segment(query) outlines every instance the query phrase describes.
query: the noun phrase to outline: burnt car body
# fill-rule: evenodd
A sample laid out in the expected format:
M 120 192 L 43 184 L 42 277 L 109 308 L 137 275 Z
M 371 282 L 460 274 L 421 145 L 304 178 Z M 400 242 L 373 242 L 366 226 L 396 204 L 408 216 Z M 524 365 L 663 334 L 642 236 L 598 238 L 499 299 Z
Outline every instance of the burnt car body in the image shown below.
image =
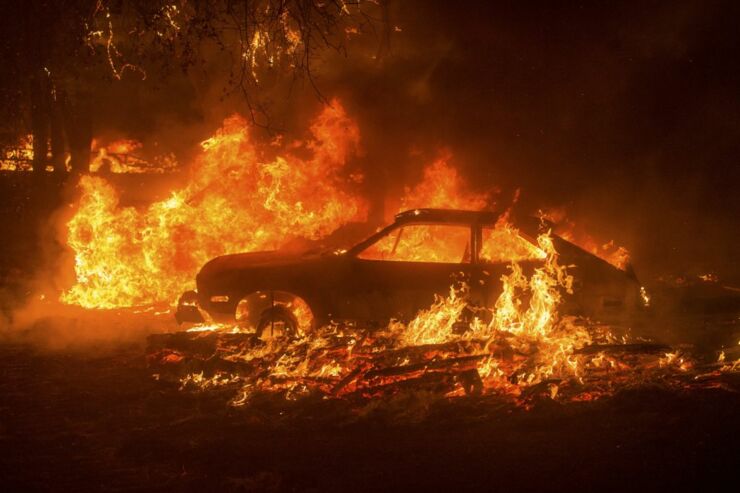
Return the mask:
M 510 272 L 511 261 L 516 260 L 527 273 L 542 263 L 542 258 L 487 258 L 484 254 L 491 241 L 498 241 L 491 234 L 501 214 L 493 212 L 432 209 L 416 209 L 397 214 L 394 222 L 349 249 L 291 254 L 278 251 L 234 254 L 218 257 L 206 263 L 196 277 L 197 291 L 186 292 L 180 299 L 176 317 L 179 322 L 201 322 L 209 318 L 217 322 L 239 321 L 255 326 L 259 332 L 268 324 L 281 323 L 293 330 L 300 324 L 299 318 L 312 320 L 312 326 L 341 321 L 361 321 L 367 324 L 384 324 L 390 319 L 407 320 L 433 303 L 435 295 L 446 296 L 452 283 L 463 281 L 468 285 L 471 302 L 491 306 L 502 290 L 501 277 Z M 640 308 L 640 286 L 631 269 L 623 271 L 554 234 L 553 242 L 562 264 L 573 266 L 568 269 L 575 279 L 573 293 L 565 296 L 563 309 L 566 313 L 587 316 L 611 323 Z M 543 224 L 538 220 L 516 222 L 515 240 L 524 252 L 536 245 L 536 237 Z M 434 258 L 412 258 L 424 240 L 430 243 L 425 248 L 444 252 Z M 402 255 L 397 253 L 399 242 L 405 235 L 415 239 Z

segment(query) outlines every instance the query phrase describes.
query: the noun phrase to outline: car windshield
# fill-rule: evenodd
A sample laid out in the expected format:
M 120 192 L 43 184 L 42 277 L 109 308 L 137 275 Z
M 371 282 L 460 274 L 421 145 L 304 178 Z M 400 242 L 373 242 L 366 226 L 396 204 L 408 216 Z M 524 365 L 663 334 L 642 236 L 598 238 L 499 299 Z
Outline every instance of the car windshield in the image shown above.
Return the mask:
M 470 263 L 470 226 L 447 224 L 409 224 L 392 230 L 387 234 L 361 252 L 358 257 L 362 259 L 373 260 L 412 262 L 454 263 Z

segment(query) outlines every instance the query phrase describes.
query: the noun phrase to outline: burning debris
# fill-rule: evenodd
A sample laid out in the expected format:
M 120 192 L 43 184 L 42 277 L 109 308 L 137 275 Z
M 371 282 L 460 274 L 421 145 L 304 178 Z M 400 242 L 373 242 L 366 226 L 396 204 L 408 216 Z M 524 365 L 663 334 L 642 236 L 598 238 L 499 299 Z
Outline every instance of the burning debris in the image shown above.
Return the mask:
M 529 408 L 542 398 L 564 403 L 596 400 L 626 390 L 644 387 L 661 387 L 678 391 L 702 388 L 721 388 L 736 391 L 740 354 L 729 364 L 721 353 L 714 361 L 702 360 L 662 344 L 616 341 L 599 327 L 593 327 L 567 319 L 560 322 L 547 337 L 532 338 L 501 331 L 486 338 L 474 337 L 473 332 L 447 338 L 446 342 L 407 344 L 406 325 L 395 325 L 385 331 L 376 332 L 349 327 L 324 327 L 311 336 L 295 340 L 263 341 L 254 334 L 231 327 L 198 328 L 192 331 L 151 336 L 148 357 L 150 366 L 158 379 L 178 384 L 183 392 L 202 392 L 215 391 L 228 396 L 232 406 L 248 405 L 252 399 L 271 396 L 292 401 L 316 397 L 344 401 L 358 409 L 375 400 L 387 400 L 404 393 L 435 395 L 437 399 L 484 396 L 495 401 Z M 446 300 L 411 322 L 410 326 L 423 326 L 425 316 L 440 320 L 439 309 L 456 303 Z
M 722 386 L 726 376 L 740 370 L 740 357 L 729 365 L 723 352 L 715 362 L 702 362 L 667 346 L 645 342 L 631 342 L 625 337 L 618 338 L 605 327 L 571 317 L 559 317 L 560 290 L 571 290 L 572 278 L 560 264 L 549 234 L 539 236 L 539 246 L 546 256 L 544 265 L 527 278 L 517 264 L 512 265 L 510 274 L 502 278 L 503 291 L 493 307 L 479 308 L 468 326 L 459 326 L 463 311 L 470 308 L 466 287 L 451 288 L 448 296 L 437 301 L 406 324 L 395 321 L 381 331 L 353 326 L 330 325 L 294 338 L 265 338 L 244 327 L 219 325 L 197 326 L 186 332 L 150 337 L 149 362 L 159 378 L 177 381 L 183 391 L 229 391 L 232 406 L 246 405 L 255 395 L 274 395 L 290 400 L 319 396 L 325 399 L 340 399 L 362 407 L 368 400 L 390 398 L 402 392 L 424 392 L 444 398 L 467 396 L 488 396 L 525 407 L 542 398 L 568 402 L 598 399 L 621 390 L 648 385 L 660 385 L 677 389 Z

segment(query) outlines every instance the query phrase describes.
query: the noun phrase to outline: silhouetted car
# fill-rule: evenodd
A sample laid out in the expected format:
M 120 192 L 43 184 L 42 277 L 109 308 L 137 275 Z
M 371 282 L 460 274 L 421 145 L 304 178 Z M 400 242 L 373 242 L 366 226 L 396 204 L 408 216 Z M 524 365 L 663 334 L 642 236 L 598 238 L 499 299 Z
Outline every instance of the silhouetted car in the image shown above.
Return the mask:
M 218 257 L 206 263 L 196 277 L 197 290 L 184 293 L 180 299 L 176 316 L 178 322 L 203 322 L 205 318 L 220 322 L 235 321 L 253 326 L 261 336 L 268 327 L 271 333 L 289 334 L 333 321 L 360 321 L 366 325 L 385 324 L 390 319 L 407 320 L 434 302 L 434 295 L 448 295 L 452 283 L 464 281 L 469 286 L 471 302 L 488 306 L 496 300 L 502 289 L 501 277 L 510 272 L 510 263 L 515 260 L 528 273 L 543 262 L 542 251 L 536 247 L 536 237 L 543 224 L 538 220 L 530 219 L 516 224 L 517 232 L 495 227 L 499 214 L 492 212 L 431 209 L 417 209 L 398 214 L 393 223 L 347 250 L 336 250 L 291 254 L 277 251 L 235 254 Z M 640 286 L 631 270 L 623 271 L 554 234 L 553 241 L 562 265 L 572 265 L 569 270 L 575 277 L 574 292 L 564 298 L 563 310 L 568 314 L 584 315 L 607 322 L 621 318 L 641 306 Z

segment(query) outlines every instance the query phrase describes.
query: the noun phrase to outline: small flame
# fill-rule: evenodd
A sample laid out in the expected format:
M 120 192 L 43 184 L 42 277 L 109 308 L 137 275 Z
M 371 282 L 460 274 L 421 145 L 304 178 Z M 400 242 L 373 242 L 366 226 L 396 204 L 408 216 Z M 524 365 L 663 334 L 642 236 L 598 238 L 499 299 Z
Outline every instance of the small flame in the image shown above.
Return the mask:
M 158 156 L 150 163 L 139 155 L 143 148 L 143 143 L 132 139 L 123 139 L 115 140 L 106 145 L 100 145 L 98 139 L 94 139 L 92 147 L 95 155 L 91 161 L 90 166 L 90 172 L 132 173 L 136 174 L 147 173 L 160 174 L 175 171 L 179 165 L 173 154 Z
M 604 260 L 620 270 L 624 270 L 628 267 L 630 260 L 630 254 L 626 247 L 617 245 L 613 240 L 606 242 L 601 242 L 596 239 L 577 225 L 574 221 L 568 218 L 564 208 L 554 208 L 544 212 L 544 217 L 556 224 L 556 232 L 559 236 L 580 247 L 586 251 Z

